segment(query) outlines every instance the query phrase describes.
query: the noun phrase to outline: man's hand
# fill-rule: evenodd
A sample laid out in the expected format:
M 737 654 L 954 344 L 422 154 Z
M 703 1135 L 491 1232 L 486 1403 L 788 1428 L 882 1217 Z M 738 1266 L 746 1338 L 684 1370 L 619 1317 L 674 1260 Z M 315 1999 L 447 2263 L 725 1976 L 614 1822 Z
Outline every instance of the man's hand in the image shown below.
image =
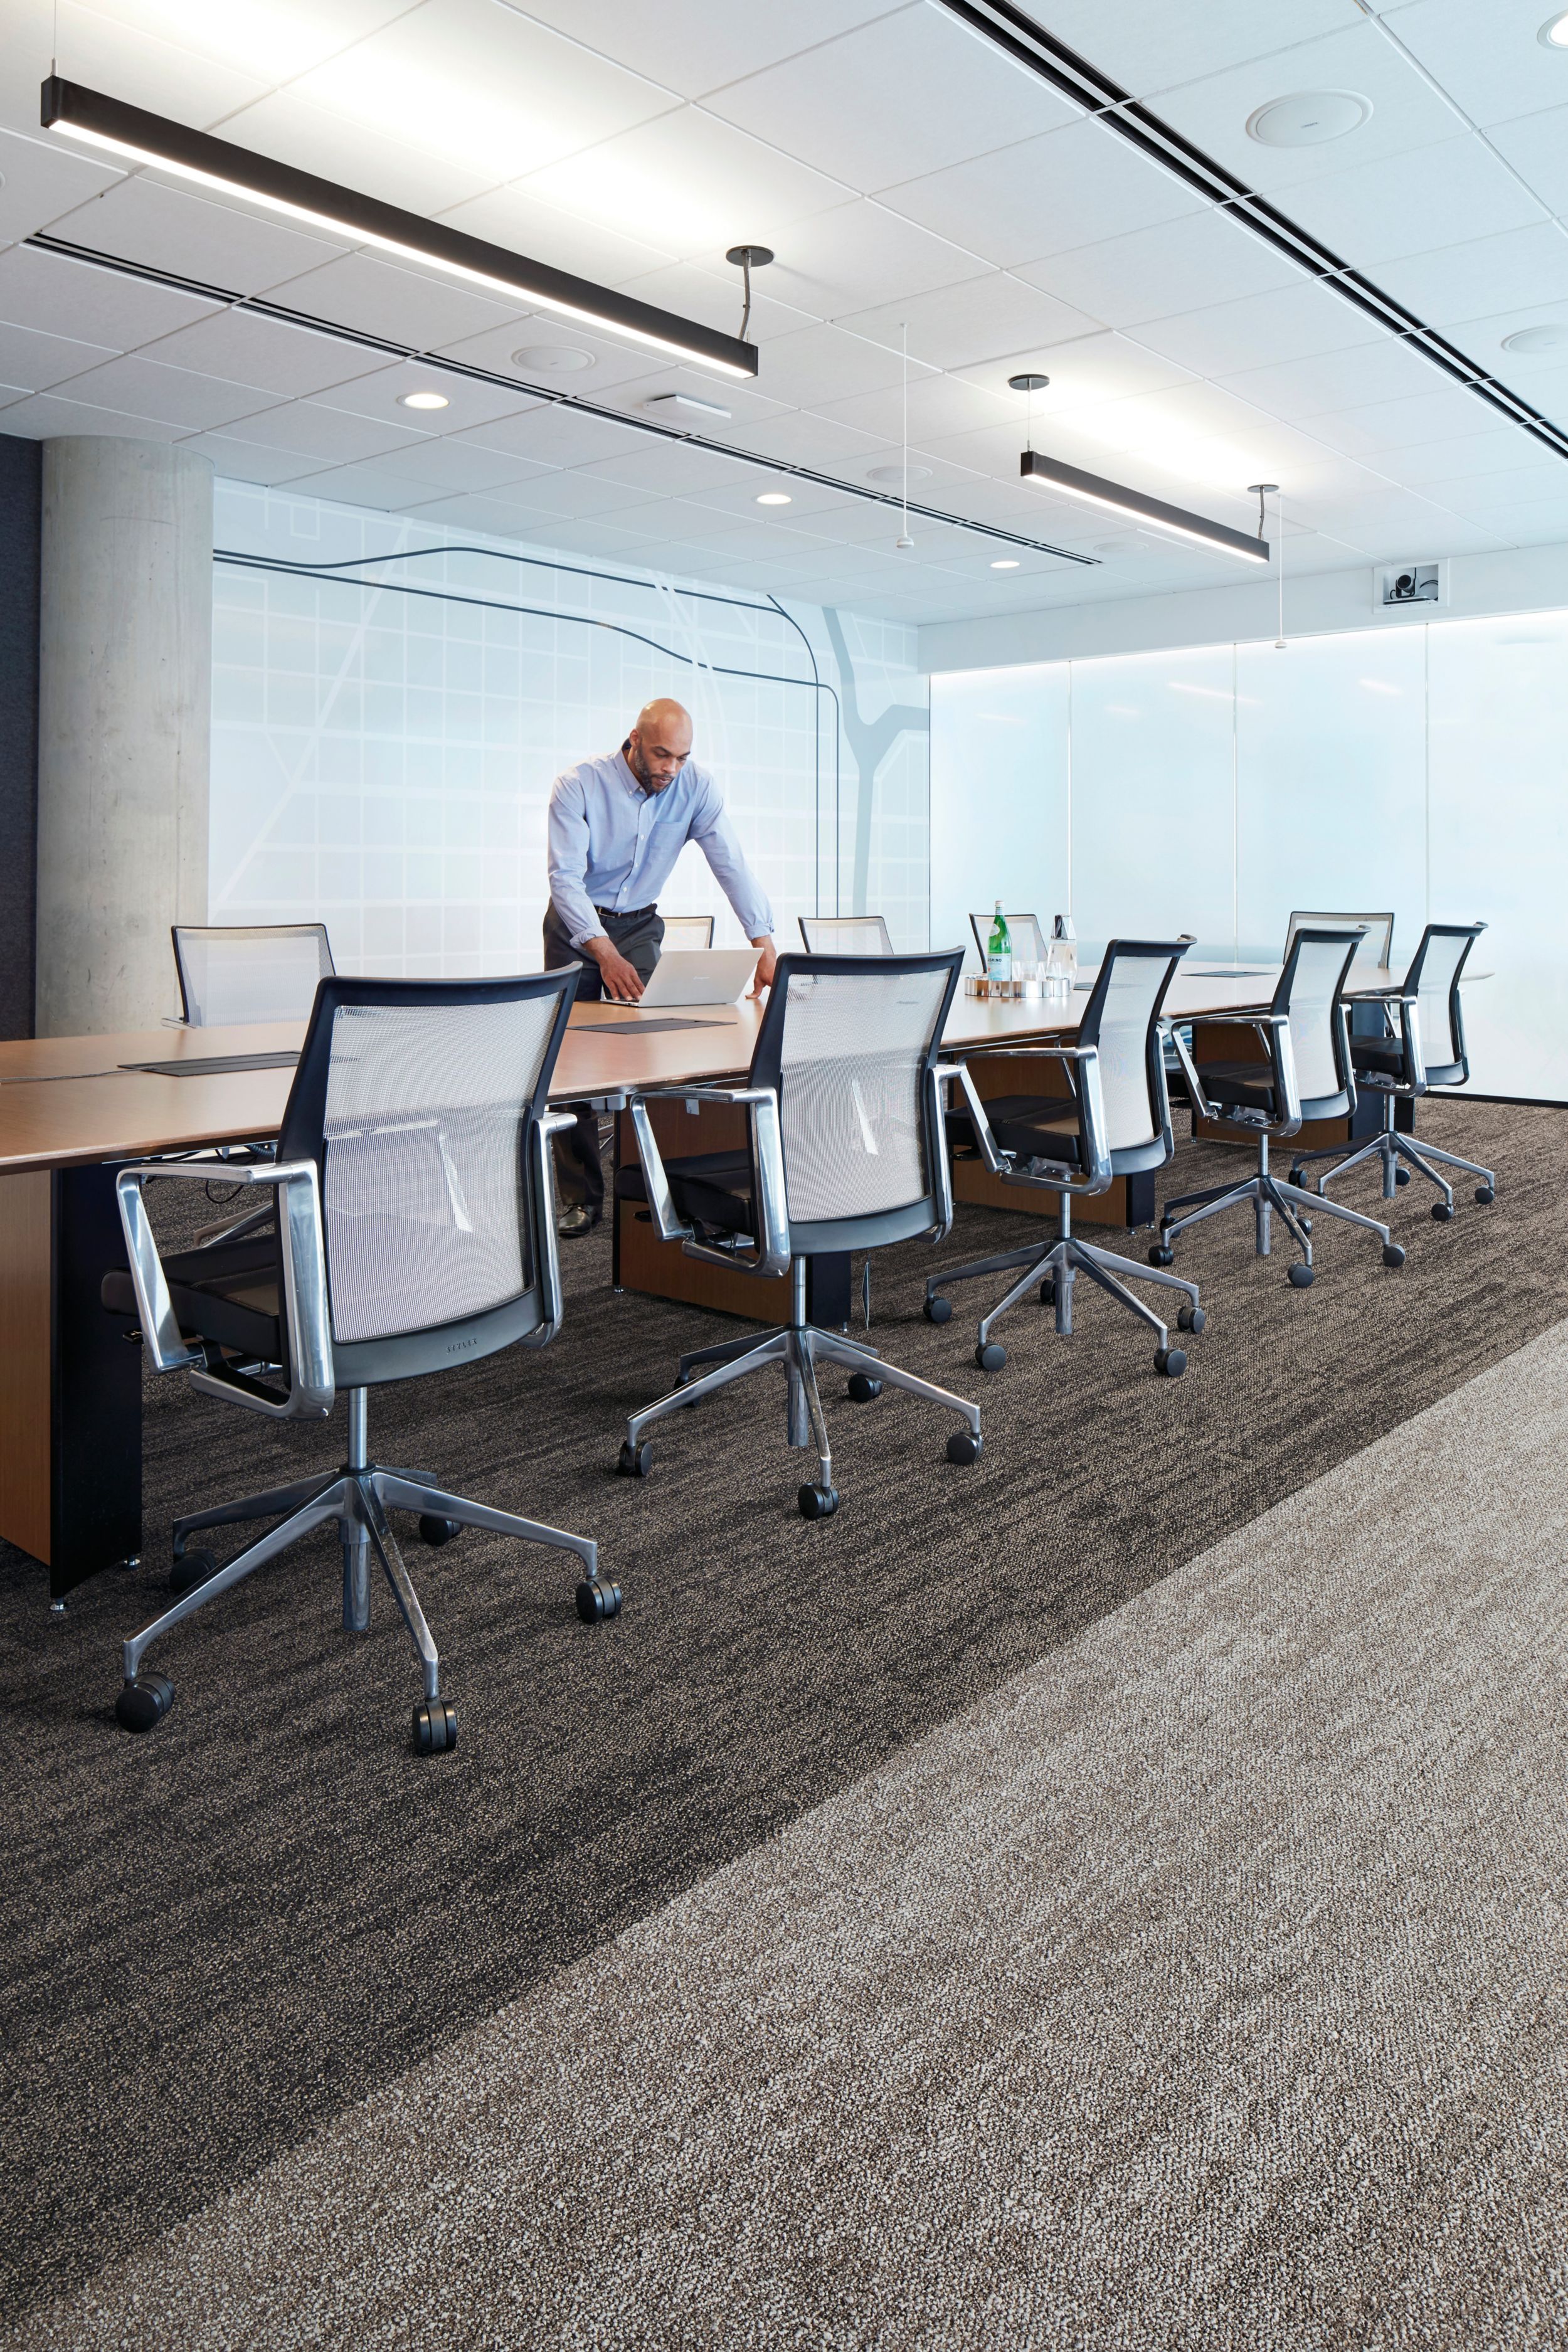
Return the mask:
M 582 951 L 598 963 L 605 992 L 614 1002 L 637 1003 L 643 994 L 644 984 L 635 967 L 619 953 L 607 934 L 599 934 L 581 942 Z
M 765 935 L 752 940 L 752 944 L 760 950 L 753 983 L 750 992 L 752 998 L 759 998 L 763 990 L 773 982 L 777 961 L 777 955 L 772 938 Z

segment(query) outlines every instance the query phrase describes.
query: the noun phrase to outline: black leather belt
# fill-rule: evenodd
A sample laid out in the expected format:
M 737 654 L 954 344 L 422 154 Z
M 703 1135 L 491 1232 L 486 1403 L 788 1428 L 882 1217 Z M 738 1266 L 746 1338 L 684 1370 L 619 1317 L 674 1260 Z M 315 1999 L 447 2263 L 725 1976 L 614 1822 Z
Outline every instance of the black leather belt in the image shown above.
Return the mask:
M 657 914 L 657 902 L 640 908 L 625 910 L 615 909 L 600 907 L 595 908 L 595 913 L 607 922 L 612 921 L 628 922 L 647 919 Z

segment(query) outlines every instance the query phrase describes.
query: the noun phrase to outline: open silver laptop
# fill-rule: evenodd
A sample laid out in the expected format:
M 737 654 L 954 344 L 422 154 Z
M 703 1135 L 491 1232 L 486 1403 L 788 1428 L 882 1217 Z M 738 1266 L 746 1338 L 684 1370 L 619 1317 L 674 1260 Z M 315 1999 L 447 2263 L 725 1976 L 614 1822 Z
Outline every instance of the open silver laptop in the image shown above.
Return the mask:
M 742 950 L 670 950 L 662 954 L 639 1002 L 644 1008 L 734 1004 L 748 988 L 757 962 L 757 950 L 749 948 Z

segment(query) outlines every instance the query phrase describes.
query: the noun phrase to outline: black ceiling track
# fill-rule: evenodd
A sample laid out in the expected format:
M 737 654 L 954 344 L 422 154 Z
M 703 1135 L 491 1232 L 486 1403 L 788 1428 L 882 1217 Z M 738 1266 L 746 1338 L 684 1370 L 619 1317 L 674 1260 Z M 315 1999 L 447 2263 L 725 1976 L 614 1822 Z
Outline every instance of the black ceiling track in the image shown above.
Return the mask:
M 22 240 L 27 247 L 73 261 L 199 297 L 235 310 L 357 346 L 382 356 L 412 362 L 432 370 L 528 395 L 659 440 L 701 449 L 743 466 L 821 487 L 896 511 L 906 511 L 902 498 L 795 462 L 780 459 L 585 399 L 554 386 L 536 384 L 500 372 L 347 327 L 267 300 L 98 251 L 38 232 Z M 1099 568 L 1100 559 L 1018 532 L 909 499 L 906 512 L 936 523 L 1089 568 Z M 68 397 L 68 384 L 55 388 Z
M 1011 0 L 940 0 L 949 12 L 1103 123 L 1106 128 L 1194 189 L 1334 293 L 1405 342 L 1424 359 L 1562 458 L 1568 458 L 1568 433 L 1252 189 L 1109 78 L 1045 30 Z

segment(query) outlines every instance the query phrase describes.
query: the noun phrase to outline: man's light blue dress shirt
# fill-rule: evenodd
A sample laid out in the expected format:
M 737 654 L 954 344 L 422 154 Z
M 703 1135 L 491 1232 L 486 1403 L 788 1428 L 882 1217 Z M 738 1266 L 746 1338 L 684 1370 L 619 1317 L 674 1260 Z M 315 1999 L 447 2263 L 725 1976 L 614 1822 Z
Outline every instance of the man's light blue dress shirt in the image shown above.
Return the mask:
M 773 918 L 767 898 L 752 873 L 726 817 L 722 799 L 710 773 L 689 760 L 670 783 L 657 793 L 645 793 L 621 752 L 584 761 L 555 779 L 548 815 L 548 866 L 551 898 L 574 947 L 604 931 L 596 908 L 620 913 L 655 904 L 688 840 L 697 841 L 750 940 L 773 934 Z

